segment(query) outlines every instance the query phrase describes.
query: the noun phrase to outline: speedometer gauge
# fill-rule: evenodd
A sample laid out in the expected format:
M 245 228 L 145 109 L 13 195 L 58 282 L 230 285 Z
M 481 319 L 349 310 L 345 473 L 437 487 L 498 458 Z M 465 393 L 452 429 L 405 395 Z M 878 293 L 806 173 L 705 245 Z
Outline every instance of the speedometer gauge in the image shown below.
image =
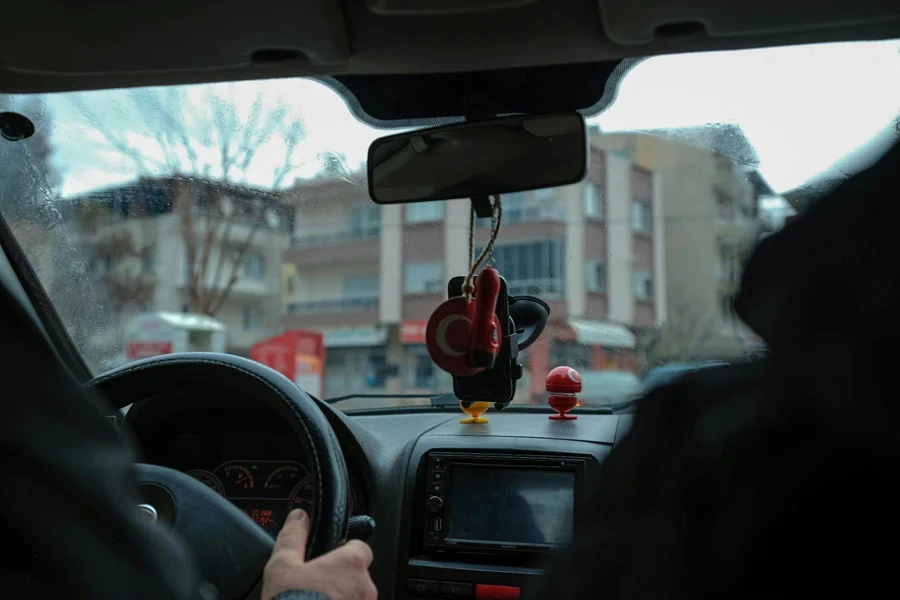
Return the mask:
M 209 487 L 224 497 L 224 487 L 221 481 L 211 472 L 201 469 L 197 469 L 186 472 L 186 474 L 196 479 Z
M 311 516 L 313 507 L 313 477 L 307 476 L 293 489 L 288 502 L 288 511 L 298 508 L 302 509 Z
M 313 498 L 313 479 L 311 475 L 305 478 L 294 488 L 288 501 L 288 511 L 298 508 L 303 509 L 307 514 L 311 514 L 314 507 Z M 351 485 L 350 487 L 347 508 L 347 515 L 355 515 L 355 507 L 357 499 L 355 491 Z

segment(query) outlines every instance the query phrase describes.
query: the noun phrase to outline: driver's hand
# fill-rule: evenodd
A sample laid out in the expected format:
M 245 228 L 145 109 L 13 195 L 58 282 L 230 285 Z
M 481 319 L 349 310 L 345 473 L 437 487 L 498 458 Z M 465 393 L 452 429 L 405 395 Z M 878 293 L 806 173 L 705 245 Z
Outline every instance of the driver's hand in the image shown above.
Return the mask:
M 374 558 L 370 547 L 359 540 L 350 540 L 342 546 L 310 561 L 305 561 L 305 552 L 310 524 L 309 516 L 298 508 L 289 514 L 278 536 L 271 556 L 264 570 L 261 600 L 268 600 L 285 591 L 306 590 L 319 592 L 332 600 L 377 600 L 377 590 L 368 572 L 368 568 Z

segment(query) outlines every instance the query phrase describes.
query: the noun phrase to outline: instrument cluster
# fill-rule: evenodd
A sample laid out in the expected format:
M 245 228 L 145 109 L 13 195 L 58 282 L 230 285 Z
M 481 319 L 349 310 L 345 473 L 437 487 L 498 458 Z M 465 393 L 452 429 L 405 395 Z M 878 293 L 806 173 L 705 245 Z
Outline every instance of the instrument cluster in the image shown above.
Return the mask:
M 301 508 L 310 514 L 314 508 L 313 495 L 313 478 L 305 465 L 294 461 L 260 460 L 228 460 L 212 470 L 198 469 L 187 470 L 186 473 L 209 487 L 230 501 L 270 533 L 277 533 L 291 509 Z M 355 514 L 357 502 L 356 492 L 351 485 L 348 506 L 349 515 Z

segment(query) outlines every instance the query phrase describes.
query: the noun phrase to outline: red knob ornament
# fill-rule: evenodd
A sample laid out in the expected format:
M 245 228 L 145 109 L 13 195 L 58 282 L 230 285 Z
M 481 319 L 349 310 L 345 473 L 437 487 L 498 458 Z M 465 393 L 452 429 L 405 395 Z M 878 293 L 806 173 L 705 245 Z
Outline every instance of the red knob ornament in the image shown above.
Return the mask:
M 553 369 L 548 375 L 546 381 L 546 390 L 551 393 L 548 398 L 548 405 L 559 414 L 548 416 L 553 420 L 574 420 L 578 417 L 565 414 L 574 408 L 578 402 L 576 394 L 582 392 L 582 379 L 576 370 L 567 366 L 561 366 Z

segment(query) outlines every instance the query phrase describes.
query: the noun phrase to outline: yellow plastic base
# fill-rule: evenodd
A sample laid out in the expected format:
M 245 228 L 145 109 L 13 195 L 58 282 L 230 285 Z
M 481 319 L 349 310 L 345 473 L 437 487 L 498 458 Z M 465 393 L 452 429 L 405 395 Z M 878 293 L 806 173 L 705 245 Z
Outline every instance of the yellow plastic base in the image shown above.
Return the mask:
M 480 416 L 489 409 L 490 403 L 488 402 L 474 402 L 467 408 L 463 407 L 461 402 L 460 407 L 462 411 L 471 416 L 468 418 L 460 419 L 460 423 L 465 424 L 482 424 L 490 421 L 486 418 Z

